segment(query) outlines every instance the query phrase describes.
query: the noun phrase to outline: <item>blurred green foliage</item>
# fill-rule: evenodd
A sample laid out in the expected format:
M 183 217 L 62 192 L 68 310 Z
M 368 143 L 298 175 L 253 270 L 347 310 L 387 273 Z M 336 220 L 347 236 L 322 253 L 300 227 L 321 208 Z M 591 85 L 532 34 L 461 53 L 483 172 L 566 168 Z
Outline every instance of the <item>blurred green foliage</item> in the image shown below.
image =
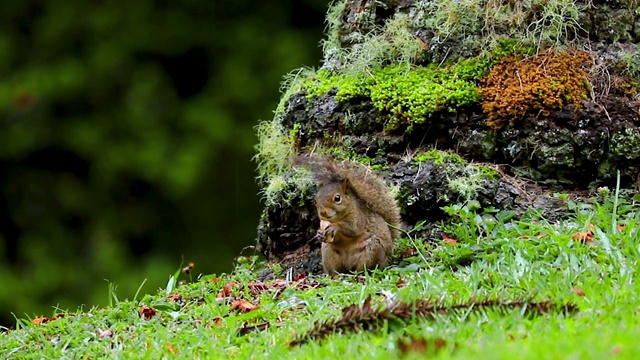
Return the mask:
M 186 0 L 180 2 L 144 0 L 134 1 L 28 0 L 0 2 L 0 268 L 0 326 L 13 324 L 12 312 L 17 316 L 54 313 L 52 306 L 71 307 L 108 303 L 106 279 L 118 285 L 119 297 L 131 297 L 145 278 L 149 279 L 142 291 L 151 292 L 164 284 L 183 260 L 196 262 L 195 274 L 230 271 L 233 257 L 255 240 L 259 207 L 253 162 L 254 124 L 270 117 L 279 99 L 278 87 L 283 74 L 302 65 L 316 65 L 321 56 L 319 46 L 328 0 L 291 0 L 275 2 Z

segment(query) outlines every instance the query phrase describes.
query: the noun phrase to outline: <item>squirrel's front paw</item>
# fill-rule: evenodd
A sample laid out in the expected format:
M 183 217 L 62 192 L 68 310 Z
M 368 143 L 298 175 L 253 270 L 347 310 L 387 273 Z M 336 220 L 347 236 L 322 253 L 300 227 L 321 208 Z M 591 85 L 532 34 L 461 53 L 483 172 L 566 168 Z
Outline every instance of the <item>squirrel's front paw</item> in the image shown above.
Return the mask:
M 320 220 L 320 227 L 318 231 L 316 236 L 318 236 L 322 242 L 331 243 L 333 243 L 335 239 L 335 235 L 336 231 L 330 222 L 324 220 Z

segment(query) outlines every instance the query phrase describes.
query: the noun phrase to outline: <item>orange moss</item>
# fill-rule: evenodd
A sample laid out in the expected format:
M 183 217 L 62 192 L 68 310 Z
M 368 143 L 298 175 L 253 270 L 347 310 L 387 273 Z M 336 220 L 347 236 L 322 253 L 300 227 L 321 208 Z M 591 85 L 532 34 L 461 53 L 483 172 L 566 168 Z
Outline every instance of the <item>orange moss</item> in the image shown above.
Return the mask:
M 487 117 L 487 123 L 491 128 L 500 129 L 508 122 L 514 122 L 529 114 L 539 114 L 543 116 L 547 116 L 569 104 L 579 106 L 581 100 L 585 98 L 590 87 L 583 67 L 591 61 L 590 55 L 585 51 L 556 52 L 551 50 L 528 58 L 522 59 L 512 56 L 506 57 L 499 61 L 481 82 L 482 107 Z
M 638 85 L 631 76 L 627 75 L 610 75 L 610 87 L 609 91 L 614 94 L 618 94 L 622 96 L 626 96 L 631 98 L 635 97 L 638 93 Z

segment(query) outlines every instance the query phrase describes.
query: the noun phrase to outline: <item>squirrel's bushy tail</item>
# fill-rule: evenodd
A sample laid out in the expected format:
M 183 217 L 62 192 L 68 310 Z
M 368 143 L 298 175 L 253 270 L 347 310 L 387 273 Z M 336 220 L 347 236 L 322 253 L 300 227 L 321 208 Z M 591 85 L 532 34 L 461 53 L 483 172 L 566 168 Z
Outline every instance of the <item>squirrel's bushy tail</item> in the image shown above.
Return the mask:
M 335 182 L 341 182 L 346 179 L 341 168 L 332 157 L 324 155 L 316 155 L 307 154 L 296 156 L 293 160 L 293 166 L 300 166 L 306 168 L 312 172 L 314 180 L 315 180 L 318 186 Z

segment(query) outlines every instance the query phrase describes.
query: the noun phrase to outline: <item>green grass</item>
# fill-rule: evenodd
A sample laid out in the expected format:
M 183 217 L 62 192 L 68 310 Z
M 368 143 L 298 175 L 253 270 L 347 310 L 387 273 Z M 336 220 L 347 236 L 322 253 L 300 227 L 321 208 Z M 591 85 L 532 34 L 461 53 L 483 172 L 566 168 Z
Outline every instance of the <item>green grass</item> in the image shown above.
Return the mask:
M 466 359 L 470 358 L 509 359 L 609 358 L 615 354 L 625 359 L 640 355 L 640 321 L 638 317 L 640 285 L 637 272 L 640 252 L 640 206 L 634 200 L 602 194 L 592 204 L 566 202 L 574 214 L 560 221 L 549 222 L 532 211 L 517 220 L 511 212 L 482 209 L 477 206 L 451 206 L 446 209 L 451 218 L 440 225 L 442 232 L 457 242 L 416 238 L 412 231 L 400 243 L 410 255 L 385 270 L 333 278 L 321 275 L 287 283 L 267 281 L 265 285 L 253 285 L 262 265 L 255 257 L 243 258 L 232 273 L 205 277 L 198 282 L 179 286 L 136 301 L 123 300 L 111 293 L 112 307 L 65 313 L 64 317 L 39 325 L 20 319 L 16 329 L 0 335 L 0 354 L 9 359 L 48 358 L 210 358 L 282 358 L 309 359 L 350 358 L 384 359 L 401 357 L 424 358 L 423 354 L 401 352 L 398 343 L 412 338 L 444 341 L 444 347 L 430 357 Z M 550 300 L 558 304 L 573 302 L 579 309 L 574 315 L 554 312 L 533 316 L 521 310 L 465 310 L 437 315 L 433 318 L 413 318 L 407 321 L 392 320 L 376 330 L 330 335 L 323 340 L 312 340 L 300 346 L 289 347 L 288 343 L 312 328 L 315 321 L 337 320 L 344 306 L 362 303 L 370 295 L 374 309 L 393 299 L 410 302 L 426 298 L 444 305 L 488 298 L 509 301 L 531 298 L 535 301 Z M 260 307 L 247 313 L 232 309 L 232 300 L 245 300 Z M 149 319 L 139 316 L 142 305 L 153 307 L 158 312 Z M 576 234 L 592 231 L 592 242 L 582 242 Z M 249 331 L 249 326 L 258 326 L 259 330 Z M 222 294 L 225 284 L 230 292 Z

